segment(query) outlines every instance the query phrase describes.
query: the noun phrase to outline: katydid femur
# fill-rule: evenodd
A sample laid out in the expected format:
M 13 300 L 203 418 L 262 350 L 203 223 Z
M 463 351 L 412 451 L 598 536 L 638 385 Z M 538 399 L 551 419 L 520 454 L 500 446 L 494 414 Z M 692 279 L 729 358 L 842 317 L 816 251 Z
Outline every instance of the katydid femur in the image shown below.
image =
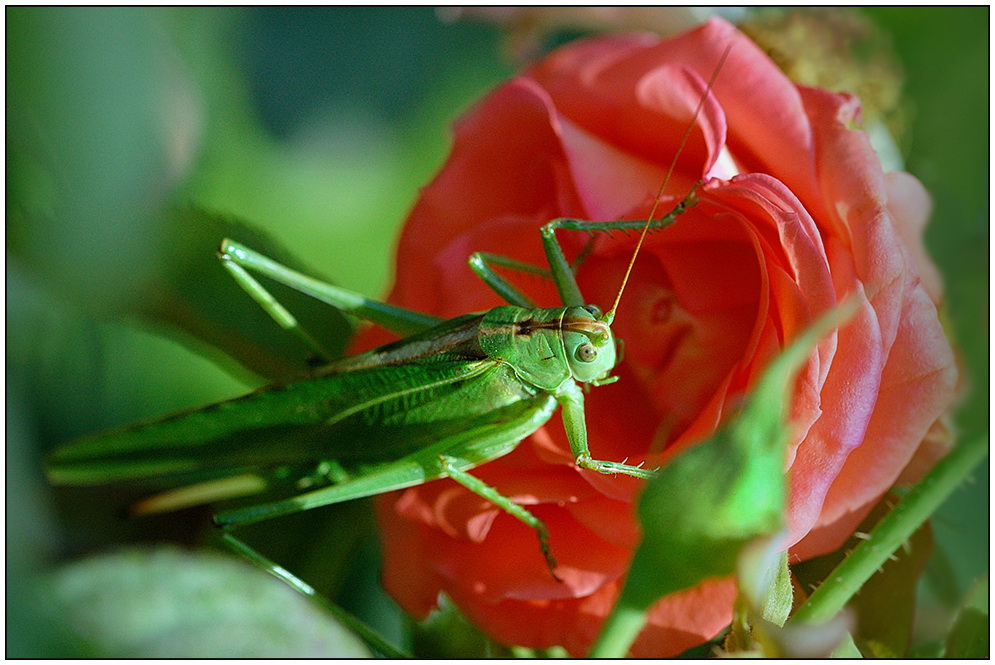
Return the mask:
M 694 187 L 670 213 L 657 219 L 655 206 L 646 220 L 595 222 L 556 218 L 540 230 L 549 269 L 479 252 L 470 257 L 470 267 L 509 304 L 447 321 L 378 302 L 305 276 L 228 239 L 219 248 L 220 261 L 238 283 L 282 326 L 322 353 L 316 342 L 252 274 L 259 274 L 408 337 L 371 351 L 330 362 L 300 381 L 263 388 L 245 396 L 186 413 L 85 438 L 54 452 L 48 459 L 48 476 L 57 484 L 94 485 L 126 480 L 175 478 L 178 486 L 138 504 L 136 512 L 158 512 L 271 490 L 291 495 L 281 500 L 222 512 L 214 519 L 225 530 L 277 516 L 400 489 L 448 477 L 535 529 L 551 572 L 556 566 L 544 524 L 528 511 L 469 473 L 472 468 L 507 454 L 562 407 L 563 422 L 577 468 L 649 479 L 653 471 L 622 462 L 593 459 L 588 449 L 582 384 L 607 384 L 616 362 L 616 341 L 610 328 L 629 273 L 623 280 L 614 304 L 606 314 L 583 299 L 572 268 L 554 234 L 558 230 L 600 231 L 643 230 L 629 266 L 630 271 L 647 230 L 665 228 L 696 200 Z M 557 285 L 564 306 L 542 309 L 494 270 L 495 266 L 546 275 Z M 659 200 L 715 78 L 713 74 L 655 200 Z

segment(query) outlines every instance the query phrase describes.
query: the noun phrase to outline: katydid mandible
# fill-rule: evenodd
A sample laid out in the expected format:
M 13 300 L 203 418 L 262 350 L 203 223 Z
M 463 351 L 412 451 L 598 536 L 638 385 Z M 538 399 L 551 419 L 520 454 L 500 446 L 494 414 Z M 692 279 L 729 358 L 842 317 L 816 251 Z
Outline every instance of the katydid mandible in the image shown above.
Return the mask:
M 547 223 L 540 231 L 548 269 L 481 252 L 469 257 L 470 268 L 510 304 L 446 321 L 378 302 L 305 276 L 229 239 L 222 242 L 217 256 L 231 275 L 279 324 L 321 353 L 316 342 L 251 273 L 262 275 L 407 337 L 383 347 L 328 363 L 299 381 L 266 387 L 230 401 L 81 439 L 55 451 L 47 460 L 48 475 L 55 484 L 94 485 L 123 481 L 168 479 L 173 487 L 136 505 L 137 513 L 159 512 L 269 491 L 282 492 L 287 499 L 220 512 L 214 521 L 225 530 L 278 516 L 404 488 L 448 477 L 535 529 L 549 569 L 557 567 L 542 521 L 468 472 L 473 468 L 507 454 L 561 408 L 564 425 L 577 468 L 649 479 L 653 471 L 623 462 L 593 459 L 588 448 L 581 383 L 596 386 L 611 382 L 617 356 L 611 325 L 633 263 L 648 230 L 669 226 L 695 199 L 695 187 L 667 215 L 656 218 L 656 207 L 725 58 L 728 48 L 714 71 L 655 199 L 657 203 L 646 220 L 593 222 L 562 218 Z M 584 231 L 642 230 L 614 303 L 607 313 L 585 301 L 555 233 L 558 229 Z M 554 280 L 564 306 L 541 309 L 493 268 L 539 273 Z

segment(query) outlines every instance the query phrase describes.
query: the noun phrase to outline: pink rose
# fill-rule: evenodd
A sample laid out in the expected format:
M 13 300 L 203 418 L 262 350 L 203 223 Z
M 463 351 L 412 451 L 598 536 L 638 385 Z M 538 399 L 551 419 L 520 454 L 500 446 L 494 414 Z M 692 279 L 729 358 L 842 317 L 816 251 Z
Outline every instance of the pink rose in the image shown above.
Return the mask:
M 781 348 L 821 314 L 852 294 L 862 305 L 854 319 L 818 347 L 798 381 L 792 409 L 797 434 L 790 448 L 790 545 L 794 561 L 834 550 L 896 480 L 913 480 L 945 452 L 946 440 L 933 428 L 952 402 L 957 374 L 951 349 L 937 319 L 940 281 L 920 242 L 930 199 L 918 181 L 906 173 L 885 174 L 864 133 L 848 128 L 859 120 L 859 103 L 850 96 L 795 85 L 750 41 L 719 19 L 669 41 L 641 33 L 568 44 L 493 92 L 457 124 L 454 150 L 436 179 L 425 188 L 403 231 L 391 302 L 449 318 L 502 303 L 465 265 L 470 253 L 485 250 L 544 265 L 538 227 L 562 215 L 595 221 L 644 217 L 725 47 L 733 44 L 667 189 L 666 212 L 701 178 L 700 201 L 671 227 L 648 237 L 612 328 L 626 343 L 617 383 L 590 390 L 586 408 L 591 451 L 599 459 L 660 464 L 716 429 Z M 512 453 L 474 472 L 547 523 L 561 583 L 547 571 L 533 531 L 451 481 L 439 481 L 386 496 L 378 502 L 385 554 L 384 584 L 403 607 L 418 618 L 429 613 L 442 591 L 487 634 L 504 643 L 538 647 L 561 644 L 576 656 L 586 653 L 616 597 L 639 535 L 632 504 L 640 482 L 576 470 L 558 415 Z M 670 656 L 713 637 L 729 623 L 735 590 L 732 579 L 718 579 L 659 601 L 631 653 L 640 656 Z M 612 304 L 636 237 L 598 237 L 577 278 L 587 299 L 606 308 Z M 517 281 L 542 307 L 559 305 L 553 285 L 526 276 Z M 569 257 L 583 246 L 586 234 L 559 234 Z

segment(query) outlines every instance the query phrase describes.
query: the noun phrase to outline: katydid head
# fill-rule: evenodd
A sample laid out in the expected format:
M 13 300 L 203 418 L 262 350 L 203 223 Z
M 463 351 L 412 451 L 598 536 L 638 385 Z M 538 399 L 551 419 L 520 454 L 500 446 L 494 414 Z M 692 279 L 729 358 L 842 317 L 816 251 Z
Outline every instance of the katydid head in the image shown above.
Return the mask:
M 566 357 L 571 373 L 576 380 L 586 383 L 596 382 L 605 379 L 616 364 L 616 343 L 608 323 L 604 321 L 600 309 L 593 305 L 568 308 L 563 317 L 562 336 Z

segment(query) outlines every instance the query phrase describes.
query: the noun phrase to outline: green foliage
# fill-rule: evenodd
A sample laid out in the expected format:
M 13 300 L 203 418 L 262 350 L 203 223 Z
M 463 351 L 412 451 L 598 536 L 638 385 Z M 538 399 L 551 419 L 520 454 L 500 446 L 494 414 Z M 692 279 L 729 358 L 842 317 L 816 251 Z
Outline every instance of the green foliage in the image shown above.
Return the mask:
M 165 36 L 156 29 L 154 12 L 146 8 L 17 8 L 8 11 L 9 115 L 8 121 L 9 215 L 8 246 L 63 296 L 74 298 L 99 311 L 112 311 L 141 299 L 158 266 L 158 249 L 167 239 L 157 215 L 181 175 L 170 163 L 171 134 L 166 119 L 182 112 L 190 92 L 187 81 L 174 77 L 163 54 L 169 49 Z
M 957 410 L 955 424 L 962 441 L 987 435 L 990 429 L 990 245 L 990 155 L 988 143 L 978 138 L 988 136 L 989 89 L 990 7 L 879 7 L 862 9 L 886 29 L 904 67 L 906 102 L 910 125 L 907 138 L 907 170 L 917 176 L 933 195 L 934 211 L 925 233 L 926 243 L 943 276 L 945 289 L 945 324 L 959 351 L 964 378 L 964 397 Z M 937 614 L 950 609 L 944 599 L 950 595 L 960 598 L 989 567 L 989 470 L 983 466 L 974 473 L 974 482 L 962 486 L 939 510 L 933 524 L 937 551 L 948 559 L 951 576 L 945 589 L 933 591 L 925 599 Z
M 948 658 L 963 658 L 986 659 L 990 656 L 990 620 L 989 589 L 988 578 L 977 581 L 969 593 L 948 636 L 944 656 Z

